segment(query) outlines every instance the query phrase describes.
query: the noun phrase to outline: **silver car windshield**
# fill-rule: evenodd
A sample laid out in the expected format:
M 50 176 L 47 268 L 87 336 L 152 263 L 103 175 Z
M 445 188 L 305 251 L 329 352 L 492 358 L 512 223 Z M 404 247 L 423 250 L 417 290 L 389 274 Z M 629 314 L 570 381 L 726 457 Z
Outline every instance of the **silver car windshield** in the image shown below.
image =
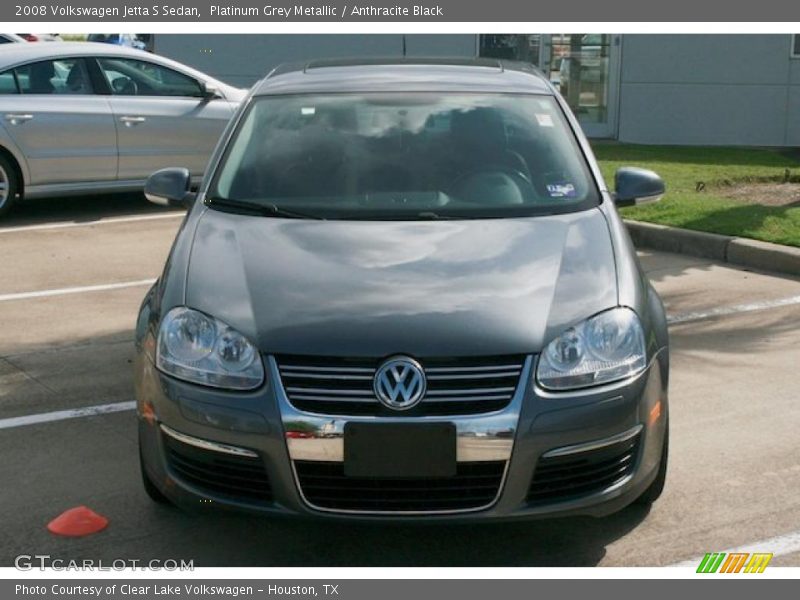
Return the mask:
M 597 191 L 583 156 L 558 104 L 549 96 L 490 94 L 383 93 L 280 96 L 258 98 L 251 103 L 226 151 L 207 195 L 209 205 L 225 210 L 250 208 L 257 213 L 300 217 L 368 219 L 476 218 L 549 214 L 582 210 L 598 203 Z

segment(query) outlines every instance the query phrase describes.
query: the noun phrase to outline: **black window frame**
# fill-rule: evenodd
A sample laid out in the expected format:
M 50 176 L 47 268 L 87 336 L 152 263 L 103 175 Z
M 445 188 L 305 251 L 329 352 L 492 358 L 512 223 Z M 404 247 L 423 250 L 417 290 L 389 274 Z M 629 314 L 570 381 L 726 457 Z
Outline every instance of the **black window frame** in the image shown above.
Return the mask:
M 792 34 L 791 41 L 791 58 L 795 58 L 800 59 L 800 34 Z
M 18 79 L 16 73 L 16 67 L 12 67 L 4 71 L 0 72 L 0 76 L 10 73 L 13 79 L 15 92 L 4 93 L 0 92 L 0 96 L 8 96 L 21 95 Z

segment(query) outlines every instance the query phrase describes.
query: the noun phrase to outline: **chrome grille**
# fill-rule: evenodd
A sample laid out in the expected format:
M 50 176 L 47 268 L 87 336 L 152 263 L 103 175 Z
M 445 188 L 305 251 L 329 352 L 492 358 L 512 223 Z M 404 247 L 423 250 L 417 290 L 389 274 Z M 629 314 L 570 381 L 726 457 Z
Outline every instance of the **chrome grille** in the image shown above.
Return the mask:
M 456 415 L 484 413 L 502 409 L 509 404 L 517 388 L 524 363 L 525 356 L 509 356 L 441 358 L 417 359 L 423 367 L 427 380 L 427 391 L 422 401 L 414 408 L 403 412 L 402 416 L 427 415 Z M 287 398 L 297 409 L 312 413 L 346 415 L 396 415 L 401 414 L 382 406 L 373 393 L 373 376 L 383 359 L 292 356 L 277 356 L 278 367 Z

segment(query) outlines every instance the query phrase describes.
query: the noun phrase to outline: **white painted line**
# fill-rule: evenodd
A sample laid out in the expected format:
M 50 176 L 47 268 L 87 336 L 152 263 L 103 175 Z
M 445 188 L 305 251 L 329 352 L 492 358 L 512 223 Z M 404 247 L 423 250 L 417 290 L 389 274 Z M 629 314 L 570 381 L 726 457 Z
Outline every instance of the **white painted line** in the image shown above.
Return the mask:
M 39 298 L 72 294 L 113 290 L 141 286 L 152 285 L 157 279 L 145 279 L 141 280 L 107 284 L 54 289 L 6 294 L 0 296 L 0 302 Z
M 763 310 L 780 307 L 800 304 L 800 296 L 794 296 L 785 298 L 730 306 L 714 308 L 703 311 L 692 312 L 673 315 L 668 315 L 667 320 L 669 324 L 676 324 L 716 317 L 748 312 Z
M 129 401 L 116 403 L 50 412 L 3 419 L 0 419 L 0 429 L 7 429 L 36 424 L 107 414 L 125 411 L 134 410 L 136 406 L 135 401 Z
M 185 216 L 185 212 L 180 211 L 163 214 L 161 213 L 149 215 L 142 215 L 127 217 L 109 218 L 83 222 L 61 222 L 36 225 L 0 228 L 0 234 L 25 232 L 30 231 L 49 230 L 79 227 L 89 227 L 98 225 L 166 219 L 172 219 Z
M 771 553 L 775 556 L 785 555 L 800 552 L 800 530 L 761 541 L 740 546 L 721 551 L 727 554 L 734 553 L 753 553 L 758 552 Z M 702 556 L 691 560 L 684 561 L 671 565 L 671 567 L 691 567 L 696 569 L 703 557 Z M 709 551 L 717 552 L 716 548 Z

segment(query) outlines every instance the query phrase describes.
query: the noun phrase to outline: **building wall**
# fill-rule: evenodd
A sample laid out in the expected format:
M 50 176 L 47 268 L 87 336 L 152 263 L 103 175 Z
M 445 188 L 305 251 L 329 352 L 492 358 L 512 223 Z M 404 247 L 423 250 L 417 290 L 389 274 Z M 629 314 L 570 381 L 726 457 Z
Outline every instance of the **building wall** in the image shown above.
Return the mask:
M 154 38 L 154 51 L 160 54 L 194 67 L 214 77 L 232 85 L 249 87 L 278 64 L 320 58 L 387 56 L 403 56 L 404 37 L 407 56 L 474 56 L 476 52 L 477 36 L 472 34 L 458 35 L 301 35 L 223 34 L 200 35 L 194 34 L 156 34 Z
M 626 142 L 653 144 L 800 146 L 800 58 L 791 58 L 792 35 L 784 34 L 764 35 L 623 35 L 619 75 L 617 137 Z M 221 34 L 205 35 L 157 34 L 154 41 L 156 52 L 195 67 L 233 85 L 248 87 L 280 63 L 334 57 L 402 56 L 404 45 L 407 56 L 472 56 L 477 55 L 479 36 L 474 34 L 444 35 L 303 35 Z
M 623 35 L 621 62 L 618 136 L 621 141 L 654 144 L 737 145 L 780 146 L 800 145 L 800 59 L 791 58 L 791 35 Z

